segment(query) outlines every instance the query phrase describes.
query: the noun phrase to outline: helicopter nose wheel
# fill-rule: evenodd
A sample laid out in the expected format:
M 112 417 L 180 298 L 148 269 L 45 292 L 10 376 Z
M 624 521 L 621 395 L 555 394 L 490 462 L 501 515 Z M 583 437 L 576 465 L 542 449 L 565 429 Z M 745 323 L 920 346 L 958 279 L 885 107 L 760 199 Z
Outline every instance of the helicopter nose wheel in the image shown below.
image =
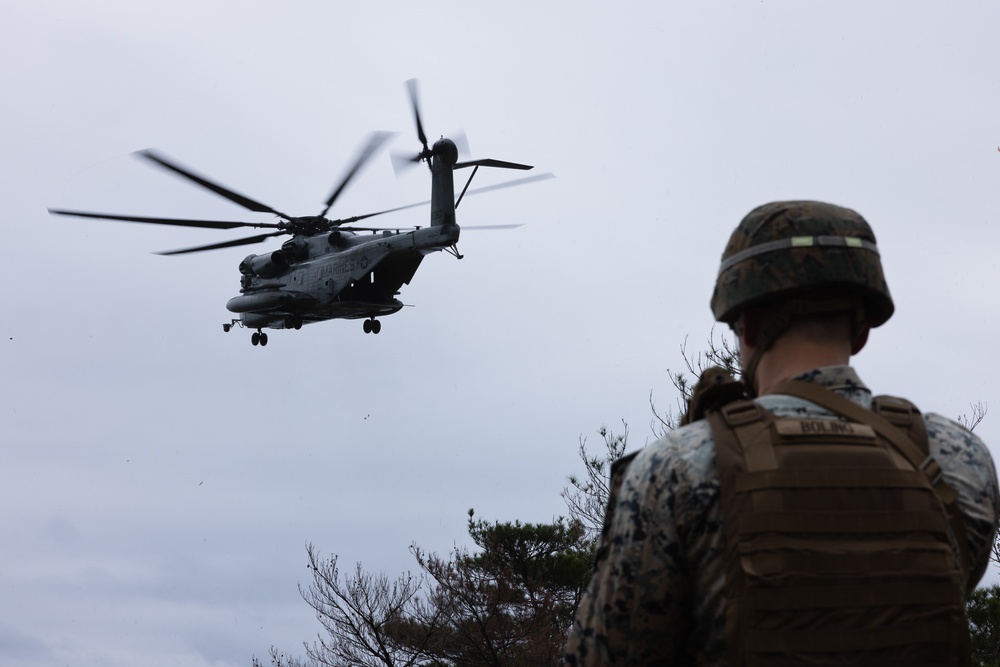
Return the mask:
M 266 346 L 268 341 L 268 337 L 266 333 L 265 333 L 260 330 L 252 334 L 251 341 L 252 345 L 256 346 L 258 345 L 262 346 Z
M 363 324 L 363 329 L 366 334 L 370 333 L 374 334 L 378 334 L 381 329 L 381 322 L 374 318 L 370 318 L 372 319 L 365 320 Z

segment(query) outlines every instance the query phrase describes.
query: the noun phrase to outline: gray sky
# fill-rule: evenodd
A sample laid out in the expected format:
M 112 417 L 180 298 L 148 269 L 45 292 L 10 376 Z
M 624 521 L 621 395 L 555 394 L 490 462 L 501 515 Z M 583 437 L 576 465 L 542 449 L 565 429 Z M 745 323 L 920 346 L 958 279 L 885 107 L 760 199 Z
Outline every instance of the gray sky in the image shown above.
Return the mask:
M 393 574 L 414 567 L 409 544 L 440 552 L 464 543 L 467 508 L 488 520 L 546 521 L 566 512 L 559 493 L 576 464 L 578 437 L 628 421 L 634 448 L 649 439 L 649 393 L 663 410 L 674 404 L 667 369 L 682 370 L 681 344 L 698 351 L 713 327 L 708 302 L 720 252 L 738 220 L 755 205 L 784 197 L 827 200 L 858 209 L 875 228 L 898 314 L 874 336 L 855 364 L 873 390 L 908 396 L 924 409 L 956 418 L 978 400 L 993 410 L 976 432 L 1000 444 L 996 298 L 1000 162 L 999 9 L 996 3 L 848 2 L 554 3 L 337 3 L 50 1 L 10 4 L 0 24 L 4 118 L 0 162 L 5 190 L 3 323 L 0 332 L 0 664 L 17 666 L 246 665 L 274 644 L 294 654 L 319 628 L 295 587 L 308 581 L 304 543 Z M 414 306 L 384 320 L 380 336 L 365 336 L 359 322 L 333 322 L 273 333 L 267 349 L 253 348 L 247 331 L 222 332 L 247 247 L 171 258 L 149 253 L 239 237 L 229 233 L 49 217 L 47 206 L 132 214 L 268 221 L 129 156 L 150 146 L 250 197 L 294 214 L 316 214 L 368 131 L 398 130 L 392 149 L 417 149 L 403 81 L 419 77 L 425 127 L 430 137 L 465 129 L 474 156 L 526 162 L 558 179 L 464 200 L 458 212 L 461 225 L 526 223 L 516 231 L 463 233 L 461 263 L 444 253 L 427 258 L 401 299 Z M 344 217 L 427 199 L 430 179 L 420 169 L 397 180 L 383 151 L 339 200 L 331 214 Z M 383 217 L 390 224 L 426 224 L 426 209 Z M 512 177 L 480 170 L 478 186 Z

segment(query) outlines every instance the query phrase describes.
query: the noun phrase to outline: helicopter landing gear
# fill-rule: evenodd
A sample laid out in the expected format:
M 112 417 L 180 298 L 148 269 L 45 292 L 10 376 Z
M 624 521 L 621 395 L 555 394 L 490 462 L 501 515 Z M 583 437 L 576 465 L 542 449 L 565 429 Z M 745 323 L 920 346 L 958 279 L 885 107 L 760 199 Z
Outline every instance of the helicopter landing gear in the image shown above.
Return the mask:
M 363 324 L 363 329 L 366 334 L 370 333 L 375 334 L 379 333 L 381 329 L 381 323 L 374 318 L 370 318 L 372 319 L 365 320 Z
M 284 321 L 284 325 L 286 329 L 293 329 L 298 330 L 302 328 L 303 322 L 303 318 L 299 315 L 288 315 Z
M 258 331 L 253 333 L 251 339 L 251 343 L 255 346 L 259 345 L 262 346 L 267 346 L 268 338 L 267 334 L 258 329 Z

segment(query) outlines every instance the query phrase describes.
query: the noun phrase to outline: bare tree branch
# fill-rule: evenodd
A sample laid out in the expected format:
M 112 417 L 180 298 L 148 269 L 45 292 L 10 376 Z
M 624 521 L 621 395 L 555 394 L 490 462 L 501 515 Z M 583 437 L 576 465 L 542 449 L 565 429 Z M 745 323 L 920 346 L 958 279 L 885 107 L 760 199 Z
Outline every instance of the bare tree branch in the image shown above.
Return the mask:
M 585 526 L 591 538 L 596 538 L 601 531 L 610 491 L 610 465 L 624 454 L 627 444 L 629 432 L 628 424 L 622 420 L 623 432 L 616 434 L 603 425 L 597 432 L 603 438 L 604 450 L 600 455 L 589 455 L 586 445 L 586 438 L 581 436 L 578 450 L 578 454 L 584 465 L 586 479 L 573 475 L 568 478 L 569 485 L 560 493 L 567 505 L 571 518 L 580 522 Z
M 988 408 L 983 402 L 978 402 L 974 404 L 970 403 L 971 416 L 961 415 L 956 420 L 971 432 L 982 422 L 986 415 Z
M 587 441 L 581 435 L 578 454 L 584 465 L 584 476 L 572 475 L 568 478 L 569 484 L 561 493 L 572 518 L 582 523 L 587 528 L 589 539 L 596 539 L 600 534 L 610 492 L 610 465 L 627 451 L 629 433 L 628 424 L 623 421 L 623 431 L 617 435 L 603 426 L 598 432 L 604 440 L 604 451 L 593 456 L 587 449 Z M 673 372 L 668 370 L 670 381 L 677 393 L 676 406 L 664 412 L 658 411 L 651 391 L 649 401 L 653 418 L 650 423 L 651 434 L 658 439 L 678 427 L 681 418 L 686 412 L 694 385 L 704 370 L 713 366 L 720 366 L 737 378 L 742 372 L 738 351 L 732 341 L 724 335 L 717 336 L 715 326 L 709 334 L 707 351 L 692 355 L 688 351 L 686 338 L 680 349 L 686 368 L 686 372 Z
M 423 663 L 426 658 L 425 649 L 431 635 L 437 628 L 437 616 L 427 605 L 422 594 L 429 585 L 424 574 L 414 575 L 408 572 L 393 580 L 383 573 L 368 573 L 357 563 L 353 575 L 341 576 L 336 556 L 324 561 L 312 544 L 307 544 L 308 566 L 314 576 L 309 588 L 299 588 L 303 598 L 314 610 L 325 631 L 312 646 L 306 646 L 307 655 L 313 663 L 338 667 L 345 665 L 364 667 L 414 667 Z M 400 640 L 396 633 L 403 618 L 419 619 L 423 633 Z

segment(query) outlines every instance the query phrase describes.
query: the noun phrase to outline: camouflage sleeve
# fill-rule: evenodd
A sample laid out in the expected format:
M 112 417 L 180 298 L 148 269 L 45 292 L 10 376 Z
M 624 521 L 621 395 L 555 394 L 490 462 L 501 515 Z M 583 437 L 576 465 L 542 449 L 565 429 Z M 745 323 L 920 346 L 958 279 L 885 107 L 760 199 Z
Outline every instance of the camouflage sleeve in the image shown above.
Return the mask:
M 985 572 L 992 552 L 1000 514 L 1000 495 L 995 467 L 991 455 L 981 439 L 956 422 L 934 413 L 926 413 L 925 417 L 932 456 L 942 468 L 945 479 L 958 493 L 958 502 L 964 517 L 972 565 L 967 587 L 969 592 L 975 588 Z
M 685 649 L 693 624 L 693 587 L 684 546 L 684 527 L 678 525 L 677 513 L 690 506 L 699 484 L 690 475 L 693 468 L 704 469 L 707 463 L 714 469 L 714 458 L 692 462 L 690 445 L 706 440 L 707 424 L 700 423 L 677 431 L 640 451 L 625 472 L 617 497 L 610 502 L 603 536 L 594 575 L 579 607 L 567 649 L 567 663 L 576 666 L 679 664 L 686 663 Z M 714 455 L 709 445 L 701 449 L 695 458 Z

